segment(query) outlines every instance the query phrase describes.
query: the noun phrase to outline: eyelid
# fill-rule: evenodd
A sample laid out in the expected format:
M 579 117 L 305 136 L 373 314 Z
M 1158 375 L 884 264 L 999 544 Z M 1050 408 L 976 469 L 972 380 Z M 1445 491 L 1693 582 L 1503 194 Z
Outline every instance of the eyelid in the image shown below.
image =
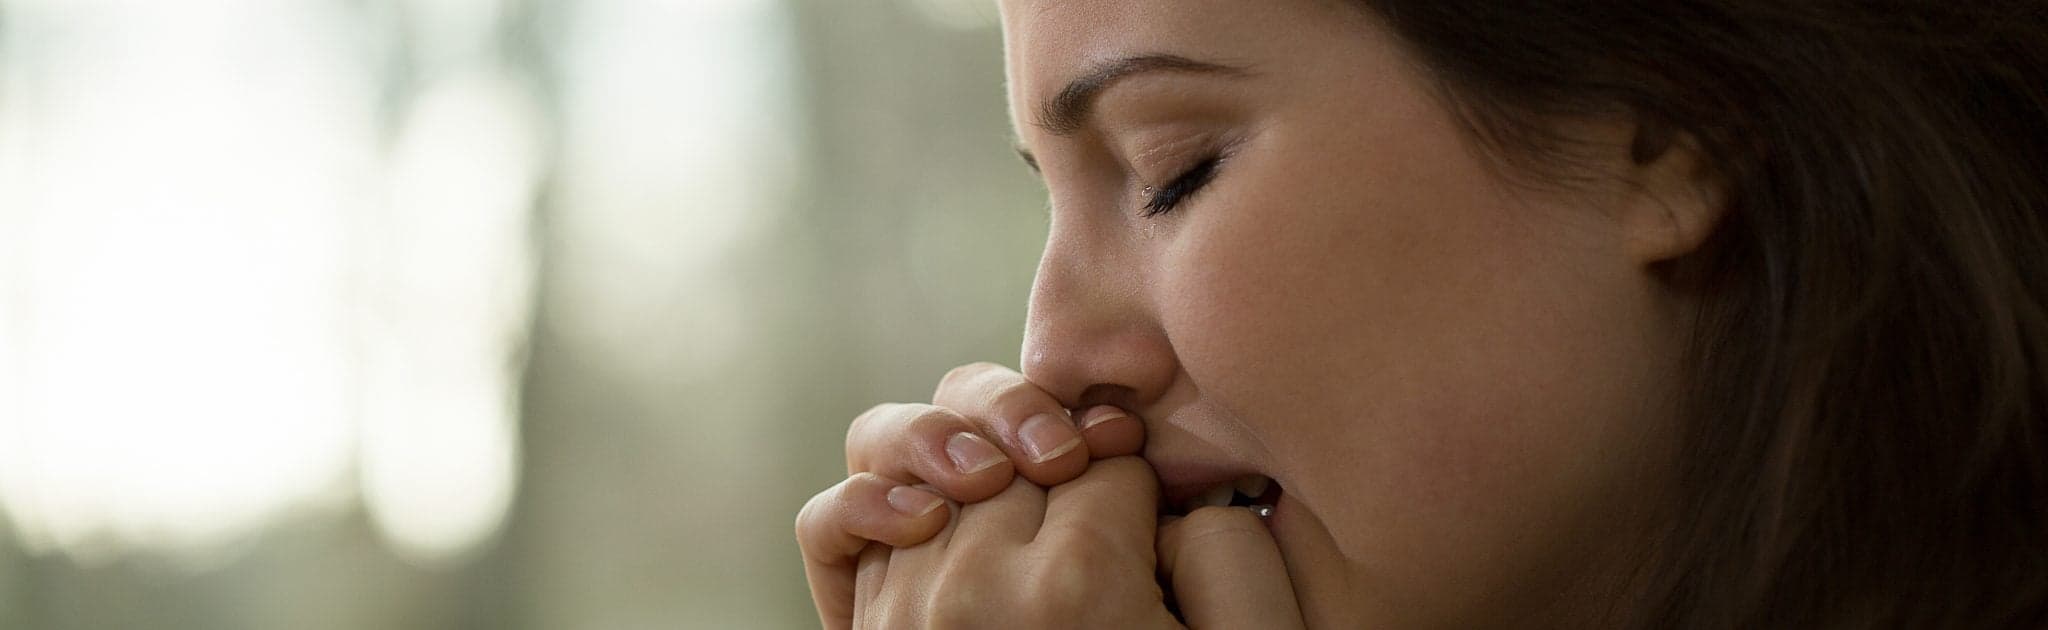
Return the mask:
M 1143 191 L 1144 201 L 1142 216 L 1148 218 L 1171 212 L 1206 187 L 1215 176 L 1216 171 L 1229 156 L 1225 153 L 1210 153 L 1176 176 L 1161 191 L 1148 187 Z
M 1148 143 L 1143 139 L 1135 140 L 1132 146 L 1145 147 L 1131 152 L 1126 160 L 1133 180 L 1143 185 L 1162 186 L 1167 184 L 1190 166 L 1203 155 L 1217 151 L 1215 136 L 1211 134 L 1187 134 L 1183 133 L 1172 139 Z

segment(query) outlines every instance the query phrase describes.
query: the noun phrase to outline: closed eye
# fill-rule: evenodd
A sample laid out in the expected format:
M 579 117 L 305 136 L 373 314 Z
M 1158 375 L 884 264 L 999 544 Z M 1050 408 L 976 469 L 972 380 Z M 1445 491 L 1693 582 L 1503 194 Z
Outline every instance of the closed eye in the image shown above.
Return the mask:
M 1149 196 L 1144 206 L 1143 217 L 1149 218 L 1172 211 L 1211 181 L 1224 158 L 1220 154 L 1201 160 L 1163 187 L 1146 189 Z

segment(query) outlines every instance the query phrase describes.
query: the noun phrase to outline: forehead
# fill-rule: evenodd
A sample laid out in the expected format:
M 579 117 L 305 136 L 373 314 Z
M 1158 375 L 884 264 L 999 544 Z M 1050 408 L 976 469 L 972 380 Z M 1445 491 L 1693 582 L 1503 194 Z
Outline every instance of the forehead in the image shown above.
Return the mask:
M 1087 68 L 1121 57 L 1161 53 L 1248 66 L 1272 54 L 1271 42 L 1286 35 L 1288 27 L 1282 10 L 1299 3 L 1286 0 L 1001 0 L 1009 98 L 1014 123 L 1022 131 L 1037 102 L 1054 93 Z

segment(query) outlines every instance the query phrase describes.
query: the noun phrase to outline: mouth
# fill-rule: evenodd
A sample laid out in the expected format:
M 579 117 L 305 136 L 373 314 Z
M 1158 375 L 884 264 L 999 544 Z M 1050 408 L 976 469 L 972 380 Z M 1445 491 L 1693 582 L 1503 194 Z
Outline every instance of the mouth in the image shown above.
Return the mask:
M 1161 518 L 1185 516 L 1204 507 L 1240 507 L 1249 509 L 1261 519 L 1279 541 L 1281 524 L 1275 522 L 1280 516 L 1284 490 L 1279 482 L 1261 473 L 1228 464 L 1220 465 L 1206 458 L 1160 457 L 1148 452 L 1146 459 L 1151 463 L 1160 482 L 1159 514 Z M 1163 571 L 1159 577 L 1165 605 L 1175 619 L 1186 622 L 1175 596 L 1175 590 Z
M 1284 491 L 1280 484 L 1267 476 L 1256 473 L 1229 474 L 1216 472 L 1182 471 L 1162 471 L 1160 475 L 1162 488 L 1159 512 L 1162 516 L 1184 516 L 1202 507 L 1243 507 L 1251 509 L 1262 518 L 1269 516 L 1282 498 Z

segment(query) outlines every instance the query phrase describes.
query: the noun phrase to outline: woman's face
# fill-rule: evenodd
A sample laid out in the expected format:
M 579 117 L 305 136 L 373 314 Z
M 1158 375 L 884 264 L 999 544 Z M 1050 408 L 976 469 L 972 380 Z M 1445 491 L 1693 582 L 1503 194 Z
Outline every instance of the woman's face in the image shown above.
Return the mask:
M 1666 487 L 1682 304 L 1635 251 L 1620 184 L 1518 189 L 1460 128 L 1415 61 L 1377 21 L 1349 3 L 1308 0 L 1003 0 L 1009 96 L 1019 142 L 1040 168 L 1051 197 L 1051 231 L 1035 284 L 1023 360 L 1027 376 L 1073 405 L 1114 402 L 1148 422 L 1147 455 L 1173 500 L 1255 473 L 1282 487 L 1271 525 L 1310 623 L 1326 627 L 1531 626 L 1593 614 L 1616 596 L 1619 578 Z

